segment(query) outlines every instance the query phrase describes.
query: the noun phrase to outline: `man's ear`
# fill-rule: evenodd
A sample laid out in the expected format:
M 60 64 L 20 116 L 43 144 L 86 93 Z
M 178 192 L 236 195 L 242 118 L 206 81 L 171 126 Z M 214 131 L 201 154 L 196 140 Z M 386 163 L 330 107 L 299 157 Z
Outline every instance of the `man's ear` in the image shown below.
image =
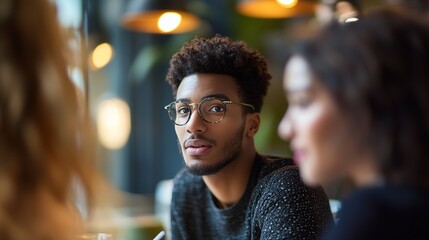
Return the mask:
M 260 114 L 258 113 L 251 113 L 249 117 L 248 115 L 248 127 L 246 132 L 246 136 L 250 138 L 253 137 L 254 137 L 258 130 L 260 125 Z

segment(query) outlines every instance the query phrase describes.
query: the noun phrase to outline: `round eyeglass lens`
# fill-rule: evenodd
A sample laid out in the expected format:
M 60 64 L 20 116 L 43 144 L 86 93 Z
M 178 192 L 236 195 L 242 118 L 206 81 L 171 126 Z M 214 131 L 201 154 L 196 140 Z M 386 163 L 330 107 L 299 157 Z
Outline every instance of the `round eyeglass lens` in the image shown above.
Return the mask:
M 169 115 L 171 119 L 174 123 L 178 125 L 182 125 L 186 124 L 188 120 L 191 113 L 191 106 L 187 103 L 179 102 L 175 102 L 171 104 L 169 110 Z
M 222 101 L 222 100 L 214 98 L 207 98 L 209 99 L 204 99 L 200 104 L 199 109 L 202 116 L 205 121 L 212 123 L 216 123 L 220 122 L 223 118 L 226 110 L 225 105 Z

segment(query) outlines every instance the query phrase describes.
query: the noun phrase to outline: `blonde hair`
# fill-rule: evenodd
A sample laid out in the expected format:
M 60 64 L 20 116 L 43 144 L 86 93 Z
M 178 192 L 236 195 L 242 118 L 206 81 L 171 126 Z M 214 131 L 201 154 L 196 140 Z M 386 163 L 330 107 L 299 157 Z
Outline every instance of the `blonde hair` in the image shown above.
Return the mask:
M 67 52 L 54 8 L 47 0 L 2 0 L 0 10 L 0 157 L 0 239 L 66 239 L 81 230 L 69 204 L 72 197 L 72 187 L 78 181 L 85 191 L 89 202 L 91 202 L 91 174 L 93 169 L 91 164 L 93 143 L 89 123 L 84 104 L 80 103 L 78 91 L 67 74 Z

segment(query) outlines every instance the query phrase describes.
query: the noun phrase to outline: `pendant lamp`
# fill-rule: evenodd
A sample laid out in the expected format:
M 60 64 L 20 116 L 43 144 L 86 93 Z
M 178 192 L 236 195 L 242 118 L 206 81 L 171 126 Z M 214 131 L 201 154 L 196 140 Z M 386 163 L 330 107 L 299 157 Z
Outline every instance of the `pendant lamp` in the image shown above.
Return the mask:
M 314 13 L 317 6 L 317 4 L 315 1 L 305 0 L 245 0 L 240 0 L 237 4 L 237 8 L 238 12 L 246 16 L 258 18 L 284 18 L 295 17 L 299 16 L 310 15 Z
M 188 32 L 194 30 L 200 25 L 200 21 L 198 17 L 186 11 L 186 3 L 190 0 L 131 0 L 127 7 L 127 11 L 121 19 L 121 25 L 125 28 L 134 31 L 162 34 L 174 34 Z

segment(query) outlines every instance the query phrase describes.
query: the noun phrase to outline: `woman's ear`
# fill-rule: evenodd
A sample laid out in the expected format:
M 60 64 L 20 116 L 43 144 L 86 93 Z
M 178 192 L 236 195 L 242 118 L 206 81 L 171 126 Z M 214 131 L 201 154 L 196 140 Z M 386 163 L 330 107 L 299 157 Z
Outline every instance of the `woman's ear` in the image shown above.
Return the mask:
M 258 131 L 260 124 L 260 114 L 258 113 L 251 113 L 249 117 L 248 115 L 248 127 L 246 132 L 246 136 L 250 138 L 255 136 L 255 135 Z

